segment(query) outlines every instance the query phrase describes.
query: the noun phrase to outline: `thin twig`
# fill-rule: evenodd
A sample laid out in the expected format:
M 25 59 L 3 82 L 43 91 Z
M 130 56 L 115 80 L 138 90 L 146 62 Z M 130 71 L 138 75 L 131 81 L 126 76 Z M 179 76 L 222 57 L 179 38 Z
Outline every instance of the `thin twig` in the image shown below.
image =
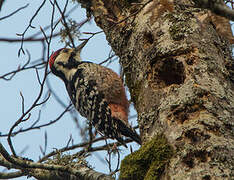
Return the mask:
M 68 36 L 72 44 L 72 47 L 75 48 L 75 46 L 72 36 L 70 32 L 70 30 L 66 21 L 66 19 L 64 15 L 64 13 L 66 9 L 68 2 L 68 0 L 66 0 L 66 3 L 63 11 L 61 10 L 56 0 L 55 1 L 54 0 L 55 4 L 57 7 L 61 15 L 63 22 L 63 24 L 68 34 Z
M 54 124 L 63 117 L 64 114 L 69 111 L 70 106 L 71 108 L 71 103 L 57 118 L 47 123 L 41 125 L 35 126 L 39 121 L 40 117 L 40 112 L 39 110 L 39 114 L 38 118 L 29 128 L 21 129 L 17 131 L 11 133 L 11 136 L 14 136 L 21 133 L 26 132 L 31 130 L 40 129 L 44 127 L 46 127 L 50 125 Z M 9 132 L 8 134 L 0 134 L 0 138 L 1 137 L 9 136 Z
M 14 124 L 10 129 L 7 140 L 14 157 L 17 157 L 16 153 L 13 146 L 11 139 L 12 134 L 14 130 L 20 123 L 25 121 L 29 119 L 31 115 L 31 113 L 30 112 L 37 106 L 41 105 L 43 103 L 38 103 L 41 98 L 42 95 L 44 90 L 44 85 L 48 74 L 47 72 L 48 66 L 48 62 L 47 60 L 46 65 L 44 70 L 43 79 L 40 85 L 40 90 L 37 97 L 36 98 L 32 104 L 21 116 Z M 38 9 L 31 19 L 29 23 L 29 24 L 28 28 L 33 26 L 31 24 L 33 20 L 37 14 L 43 6 L 46 0 L 43 1 L 43 2 Z M 49 56 L 49 53 L 51 40 L 52 38 L 54 29 L 51 29 L 51 31 L 49 39 L 47 45 L 48 45 L 47 58 L 48 60 Z M 22 35 L 22 40 L 23 42 L 24 33 L 25 33 L 27 29 L 27 27 L 25 31 Z M 52 13 L 52 17 L 54 17 L 54 10 Z M 45 102 L 49 99 L 45 99 L 47 100 L 42 102 Z M 23 43 L 22 45 L 21 43 L 21 49 L 22 47 Z M 24 117 L 29 116 L 26 118 Z
M 37 163 L 25 160 L 19 158 L 15 158 L 10 155 L 1 143 L 0 144 L 0 152 L 2 156 L 16 168 L 18 169 L 33 168 L 43 169 L 53 171 L 53 170 L 75 175 L 79 177 L 84 178 L 88 176 L 86 175 L 90 176 L 94 175 L 98 177 L 106 180 L 109 180 L 114 179 L 109 176 L 105 174 L 101 173 L 99 173 L 81 164 L 80 166 L 77 166 L 77 168 L 73 168 L 66 166 L 51 164 L 41 163 Z M 88 172 L 84 174 L 83 172 Z M 90 174 L 87 174 L 88 173 Z
M 22 34 L 17 34 L 17 35 L 22 37 L 21 42 L 21 46 L 18 52 L 18 56 L 20 56 L 21 51 L 22 51 L 24 55 L 25 53 L 23 49 L 23 45 L 25 33 L 27 32 L 29 28 L 34 28 L 36 27 L 32 26 L 32 22 L 39 12 L 44 5 L 46 1 L 47 0 L 44 0 L 37 10 L 36 11 L 30 20 L 28 25 L 25 30 Z
M 2 20 L 10 17 L 18 12 L 23 9 L 27 8 L 29 4 L 26 4 L 26 5 L 19 8 L 13 12 L 8 15 L 5 16 L 0 18 L 0 21 L 2 21 Z

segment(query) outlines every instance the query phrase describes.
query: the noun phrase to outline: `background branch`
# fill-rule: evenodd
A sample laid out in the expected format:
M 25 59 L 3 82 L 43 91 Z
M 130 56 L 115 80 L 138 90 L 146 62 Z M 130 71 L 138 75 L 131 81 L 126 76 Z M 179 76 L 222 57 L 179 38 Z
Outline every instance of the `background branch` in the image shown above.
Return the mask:
M 225 4 L 223 0 L 192 0 L 195 2 L 196 6 L 203 8 L 206 8 L 210 10 L 214 13 L 220 16 L 222 16 L 228 18 L 230 20 L 234 21 L 234 10 L 230 8 L 226 5 Z

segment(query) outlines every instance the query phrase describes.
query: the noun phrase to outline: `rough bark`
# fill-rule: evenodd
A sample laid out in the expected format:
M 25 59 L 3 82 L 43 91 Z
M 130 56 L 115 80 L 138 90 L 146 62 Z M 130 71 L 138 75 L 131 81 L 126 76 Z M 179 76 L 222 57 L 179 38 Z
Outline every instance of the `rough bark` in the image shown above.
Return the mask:
M 145 179 L 155 178 L 168 179 L 231 179 L 234 175 L 234 133 L 233 129 L 234 119 L 234 91 L 233 77 L 234 67 L 228 42 L 222 36 L 218 34 L 210 21 L 201 21 L 200 17 L 208 11 L 197 8 L 188 0 L 169 2 L 168 0 L 148 1 L 137 1 L 95 0 L 83 1 L 79 1 L 88 12 L 94 15 L 97 25 L 101 27 L 105 33 L 108 41 L 115 52 L 120 58 L 120 62 L 123 68 L 126 82 L 131 94 L 131 99 L 138 114 L 138 121 L 142 139 L 144 144 L 140 150 L 132 155 L 139 161 L 134 162 L 129 155 L 122 163 L 120 177 L 124 179 L 131 179 L 133 173 L 137 178 L 137 171 L 142 168 L 142 164 L 133 165 L 143 160 L 152 149 L 149 142 L 157 143 L 160 152 L 170 149 L 162 161 L 156 155 L 153 161 L 150 161 L 145 171 Z M 147 174 L 155 163 L 159 172 L 154 177 Z M 129 168 L 130 175 L 123 167 L 130 162 L 135 171 Z M 153 136 L 157 139 L 152 141 Z M 157 158 L 161 163 L 156 162 Z M 170 155 L 172 151 L 174 156 Z

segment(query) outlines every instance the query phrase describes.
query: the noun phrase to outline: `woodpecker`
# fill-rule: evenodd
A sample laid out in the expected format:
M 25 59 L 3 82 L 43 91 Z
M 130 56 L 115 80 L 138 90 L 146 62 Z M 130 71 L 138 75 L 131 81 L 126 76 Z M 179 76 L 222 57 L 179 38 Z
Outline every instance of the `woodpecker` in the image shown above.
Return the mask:
M 140 137 L 133 128 L 129 125 L 128 121 L 129 103 L 127 99 L 123 83 L 119 75 L 110 69 L 92 62 L 81 60 L 80 55 L 81 48 L 77 48 L 62 48 L 51 54 L 49 61 L 49 65 L 52 73 L 62 79 L 65 84 L 68 94 L 75 107 L 81 115 L 89 120 L 99 133 L 100 133 L 108 138 L 115 139 L 123 145 L 127 147 L 123 140 L 123 135 L 130 138 L 141 145 L 141 141 Z

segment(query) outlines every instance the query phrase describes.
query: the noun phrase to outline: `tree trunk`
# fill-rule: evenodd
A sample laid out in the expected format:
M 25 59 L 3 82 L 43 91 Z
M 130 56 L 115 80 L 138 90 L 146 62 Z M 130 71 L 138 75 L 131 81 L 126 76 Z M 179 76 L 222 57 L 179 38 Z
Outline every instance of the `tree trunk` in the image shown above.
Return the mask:
M 201 18 L 208 12 L 194 7 L 190 0 L 171 2 L 167 0 L 149 1 L 134 1 L 96 0 L 84 1 L 79 1 L 88 12 L 93 14 L 97 25 L 101 27 L 105 33 L 108 41 L 120 59 L 126 82 L 131 94 L 131 99 L 138 114 L 138 119 L 143 145 L 140 150 L 127 157 L 121 164 L 120 179 L 142 178 L 149 179 L 230 179 L 234 177 L 234 133 L 233 129 L 234 119 L 234 95 L 233 62 L 228 42 L 225 38 L 218 35 L 209 17 Z

